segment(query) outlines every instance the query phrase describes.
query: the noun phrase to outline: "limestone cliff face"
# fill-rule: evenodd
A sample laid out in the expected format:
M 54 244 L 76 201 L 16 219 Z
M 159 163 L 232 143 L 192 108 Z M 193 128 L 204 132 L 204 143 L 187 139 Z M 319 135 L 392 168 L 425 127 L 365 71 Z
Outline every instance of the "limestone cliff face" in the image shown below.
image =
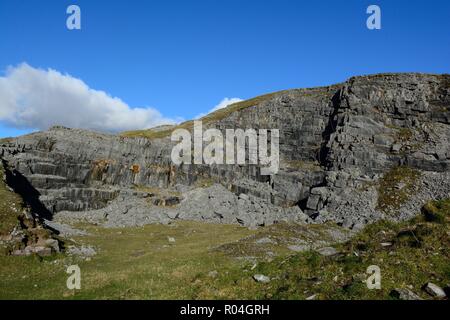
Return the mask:
M 280 129 L 280 171 L 274 176 L 261 176 L 259 166 L 215 165 L 174 165 L 169 157 L 173 144 L 168 137 L 159 139 L 131 138 L 60 127 L 0 142 L 0 155 L 17 179 L 19 185 L 33 187 L 40 195 L 40 200 L 51 213 L 66 210 L 75 211 L 101 208 L 118 195 L 121 189 L 137 186 L 154 186 L 165 188 L 181 185 L 193 185 L 197 180 L 207 178 L 223 184 L 230 190 L 238 194 L 243 193 L 265 199 L 278 206 L 298 206 L 312 216 L 326 209 L 339 207 L 342 193 L 358 185 L 358 181 L 375 179 L 394 166 L 405 165 L 426 171 L 450 172 L 450 75 L 404 74 L 383 74 L 351 78 L 345 83 L 326 87 L 285 91 L 248 108 L 233 112 L 205 126 L 223 130 L 237 128 Z

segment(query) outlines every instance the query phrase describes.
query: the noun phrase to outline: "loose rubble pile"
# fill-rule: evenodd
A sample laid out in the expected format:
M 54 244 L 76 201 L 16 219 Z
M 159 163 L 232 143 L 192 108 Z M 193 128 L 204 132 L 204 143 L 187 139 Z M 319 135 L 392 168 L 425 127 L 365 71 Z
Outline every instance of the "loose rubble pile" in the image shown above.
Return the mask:
M 207 188 L 196 188 L 188 191 L 177 197 L 179 204 L 174 206 L 170 205 L 156 205 L 149 193 L 135 192 L 126 192 L 126 196 L 120 195 L 105 208 L 96 210 L 75 212 L 67 211 L 62 211 L 53 216 L 56 221 L 82 220 L 110 227 L 140 226 L 150 223 L 157 223 L 168 224 L 177 219 L 231 224 L 236 223 L 249 227 L 254 227 L 273 224 L 277 222 L 286 221 L 306 222 L 311 219 L 302 212 L 298 206 L 284 208 L 276 206 L 263 199 L 243 194 L 238 196 L 219 184 L 215 184 Z

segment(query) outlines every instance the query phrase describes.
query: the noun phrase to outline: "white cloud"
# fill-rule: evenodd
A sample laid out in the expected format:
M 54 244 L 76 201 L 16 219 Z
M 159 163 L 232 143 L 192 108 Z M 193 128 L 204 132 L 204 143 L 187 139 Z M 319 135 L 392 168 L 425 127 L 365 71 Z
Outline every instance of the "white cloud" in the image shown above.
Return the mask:
M 45 70 L 34 68 L 25 63 L 15 67 L 8 68 L 5 77 L 0 77 L 0 121 L 17 128 L 34 128 L 44 130 L 55 124 L 76 128 L 81 128 L 112 132 L 148 128 L 158 125 L 176 122 L 171 119 L 164 118 L 158 110 L 151 108 L 132 108 L 120 99 L 109 95 L 105 92 L 92 89 L 81 80 L 51 69 Z
M 230 105 L 244 100 L 240 99 L 241 98 L 224 98 L 222 101 L 208 112 L 206 113 L 202 113 L 196 116 L 195 119 L 198 119 L 206 115 L 215 111 L 226 107 Z

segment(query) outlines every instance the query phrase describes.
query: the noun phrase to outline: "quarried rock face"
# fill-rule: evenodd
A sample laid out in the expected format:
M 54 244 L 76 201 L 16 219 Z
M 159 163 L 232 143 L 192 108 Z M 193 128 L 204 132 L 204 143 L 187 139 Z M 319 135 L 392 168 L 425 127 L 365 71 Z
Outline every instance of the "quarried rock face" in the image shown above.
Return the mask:
M 421 171 L 435 173 L 439 176 L 433 179 L 441 185 L 426 189 L 426 180 L 422 179 L 423 194 L 435 197 L 445 194 L 450 166 L 450 75 L 404 74 L 382 74 L 352 78 L 342 84 L 327 87 L 285 91 L 253 106 L 233 112 L 218 120 L 206 124 L 204 128 L 233 129 L 278 129 L 280 133 L 280 170 L 276 175 L 262 176 L 258 165 L 173 165 L 170 156 L 174 143 L 167 137 L 158 139 L 132 138 L 60 127 L 0 142 L 0 156 L 14 173 L 16 185 L 25 192 L 35 192 L 46 209 L 52 213 L 63 211 L 83 211 L 103 208 L 125 190 L 138 186 L 165 188 L 193 187 L 200 181 L 206 179 L 220 183 L 237 196 L 247 195 L 261 199 L 273 206 L 283 208 L 294 207 L 320 222 L 331 220 L 350 226 L 360 225 L 383 216 L 376 208 L 377 194 L 373 188 L 362 191 L 362 187 L 376 183 L 381 176 L 392 168 L 405 165 Z M 271 222 L 270 213 L 266 214 L 262 224 Z M 205 217 L 211 206 L 204 202 Z M 355 204 L 369 206 L 358 209 Z

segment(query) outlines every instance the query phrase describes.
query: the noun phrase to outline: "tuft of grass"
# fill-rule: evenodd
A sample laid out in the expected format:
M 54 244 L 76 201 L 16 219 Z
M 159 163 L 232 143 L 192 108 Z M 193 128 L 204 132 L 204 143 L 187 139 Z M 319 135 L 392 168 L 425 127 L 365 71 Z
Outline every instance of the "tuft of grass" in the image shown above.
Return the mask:
M 315 161 L 294 160 L 288 160 L 283 163 L 287 168 L 297 170 L 317 171 L 320 171 L 321 169 L 319 162 Z
M 403 142 L 406 142 L 411 140 L 413 136 L 413 131 L 409 128 L 399 128 L 397 132 L 397 139 Z
M 19 220 L 18 218 L 22 210 L 24 205 L 20 196 L 9 190 L 4 180 L 4 175 L 5 175 L 3 166 L 0 163 L 0 236 L 4 236 L 9 234 L 13 229 L 13 228 L 19 224 Z
M 195 182 L 195 187 L 200 188 L 207 188 L 212 186 L 215 182 L 215 181 L 213 178 L 209 177 L 199 177 Z
M 193 121 L 187 121 L 175 126 L 166 129 L 158 130 L 149 129 L 145 130 L 136 130 L 123 132 L 122 131 L 121 136 L 131 138 L 139 137 L 143 137 L 149 139 L 161 139 L 170 136 L 172 132 L 176 129 L 185 129 L 189 130 L 193 128 Z
M 244 109 L 259 105 L 275 97 L 289 92 L 289 90 L 285 90 L 267 94 L 266 94 L 250 99 L 232 104 L 225 108 L 220 109 L 205 116 L 200 119 L 206 123 L 215 122 L 224 119 L 232 113 L 240 111 Z
M 427 221 L 440 223 L 444 223 L 449 219 L 450 215 L 450 200 L 448 199 L 443 199 L 445 200 L 435 201 L 428 201 L 422 209 L 422 212 L 427 220 Z
M 384 174 L 384 175 L 380 180 L 378 188 L 378 198 L 377 209 L 389 214 L 394 214 L 399 207 L 409 199 L 416 191 L 416 183 L 420 176 L 420 172 L 416 169 L 404 166 L 400 166 L 393 168 Z

